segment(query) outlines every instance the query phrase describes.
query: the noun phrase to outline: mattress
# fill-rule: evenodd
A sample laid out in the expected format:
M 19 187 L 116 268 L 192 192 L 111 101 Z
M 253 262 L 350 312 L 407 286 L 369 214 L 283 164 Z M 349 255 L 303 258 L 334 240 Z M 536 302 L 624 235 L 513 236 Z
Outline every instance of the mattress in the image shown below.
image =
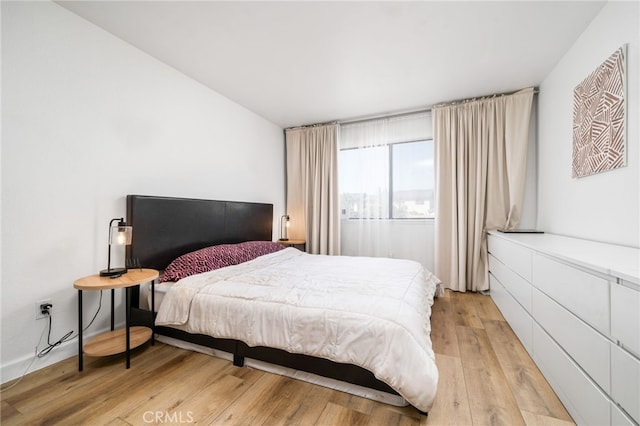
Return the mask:
M 251 346 L 265 346 L 328 359 L 337 362 L 357 365 L 370 371 L 380 380 L 388 384 L 410 403 L 422 411 L 428 411 L 433 403 L 438 379 L 438 374 L 430 339 L 430 311 L 438 280 L 418 263 L 406 260 L 339 256 L 310 255 L 290 248 L 244 263 L 188 277 L 174 284 L 159 286 L 159 291 L 167 290 L 159 306 L 156 324 L 174 327 L 190 332 L 240 340 Z
M 245 366 L 311 383 L 343 392 L 396 406 L 405 406 L 409 403 L 399 395 L 357 385 L 347 382 L 321 376 L 311 373 L 253 359 L 246 358 L 244 364 Z M 169 345 L 213 356 L 233 362 L 233 354 L 220 350 L 162 335 L 157 335 L 156 340 Z M 155 285 L 155 303 L 156 311 L 160 307 L 165 295 L 175 282 L 164 282 Z M 142 308 L 149 309 L 152 303 L 150 285 L 141 286 L 143 304 Z

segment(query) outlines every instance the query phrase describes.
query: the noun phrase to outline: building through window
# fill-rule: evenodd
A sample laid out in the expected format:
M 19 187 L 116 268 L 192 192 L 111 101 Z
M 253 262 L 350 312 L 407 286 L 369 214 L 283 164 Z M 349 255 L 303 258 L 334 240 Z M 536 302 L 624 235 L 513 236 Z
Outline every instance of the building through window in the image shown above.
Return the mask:
M 343 219 L 418 219 L 433 218 L 435 213 L 435 201 L 433 143 L 431 139 L 391 143 L 384 145 L 341 149 L 339 163 L 340 201 L 341 215 Z

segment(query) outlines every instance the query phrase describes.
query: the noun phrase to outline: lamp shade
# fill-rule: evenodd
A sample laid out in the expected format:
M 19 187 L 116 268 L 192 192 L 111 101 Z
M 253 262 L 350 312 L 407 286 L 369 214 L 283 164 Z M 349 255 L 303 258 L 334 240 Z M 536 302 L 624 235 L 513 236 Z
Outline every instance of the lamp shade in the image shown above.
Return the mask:
M 111 268 L 111 254 L 112 246 L 117 245 L 129 245 L 132 241 L 132 227 L 126 225 L 123 218 L 114 218 L 109 222 L 108 259 L 107 269 L 100 271 L 100 276 L 106 276 L 115 278 L 115 277 L 120 276 L 127 272 L 127 268 L 125 267 Z M 118 223 L 114 225 L 115 221 Z
M 280 241 L 287 241 L 288 239 L 288 230 L 290 223 L 290 219 L 289 215 L 286 214 L 281 217 L 280 226 Z
M 130 245 L 132 240 L 132 227 L 127 225 L 123 222 L 119 222 L 118 225 L 110 226 L 110 234 L 109 245 Z

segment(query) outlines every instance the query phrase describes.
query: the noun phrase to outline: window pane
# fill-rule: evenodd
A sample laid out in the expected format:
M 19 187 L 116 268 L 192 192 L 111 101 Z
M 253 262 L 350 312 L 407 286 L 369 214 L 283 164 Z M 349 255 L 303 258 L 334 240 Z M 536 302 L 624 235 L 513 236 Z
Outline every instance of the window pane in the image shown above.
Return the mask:
M 389 149 L 387 145 L 367 148 L 340 150 L 339 164 L 340 200 L 342 218 L 356 219 L 367 218 L 388 218 L 389 214 Z
M 392 145 L 392 168 L 393 174 L 392 178 L 393 218 L 435 218 L 434 170 L 433 151 L 433 140 L 396 144 Z

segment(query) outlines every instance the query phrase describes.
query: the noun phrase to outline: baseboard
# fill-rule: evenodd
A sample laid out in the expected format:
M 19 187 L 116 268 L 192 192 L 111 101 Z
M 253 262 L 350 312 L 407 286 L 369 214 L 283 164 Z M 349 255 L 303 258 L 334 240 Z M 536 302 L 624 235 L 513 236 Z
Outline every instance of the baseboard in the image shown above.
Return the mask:
M 26 374 L 36 371 L 71 357 L 77 357 L 78 353 L 78 345 L 77 336 L 71 340 L 67 341 L 56 347 L 48 354 L 41 358 L 37 358 L 35 352 L 29 355 L 26 355 L 6 363 L 3 362 L 0 368 L 0 382 L 2 384 L 20 377 L 24 374 L 26 369 Z M 85 342 L 95 336 L 103 333 L 109 330 L 107 326 L 105 329 L 89 333 L 83 333 L 83 339 Z M 123 323 L 118 326 L 124 326 Z

